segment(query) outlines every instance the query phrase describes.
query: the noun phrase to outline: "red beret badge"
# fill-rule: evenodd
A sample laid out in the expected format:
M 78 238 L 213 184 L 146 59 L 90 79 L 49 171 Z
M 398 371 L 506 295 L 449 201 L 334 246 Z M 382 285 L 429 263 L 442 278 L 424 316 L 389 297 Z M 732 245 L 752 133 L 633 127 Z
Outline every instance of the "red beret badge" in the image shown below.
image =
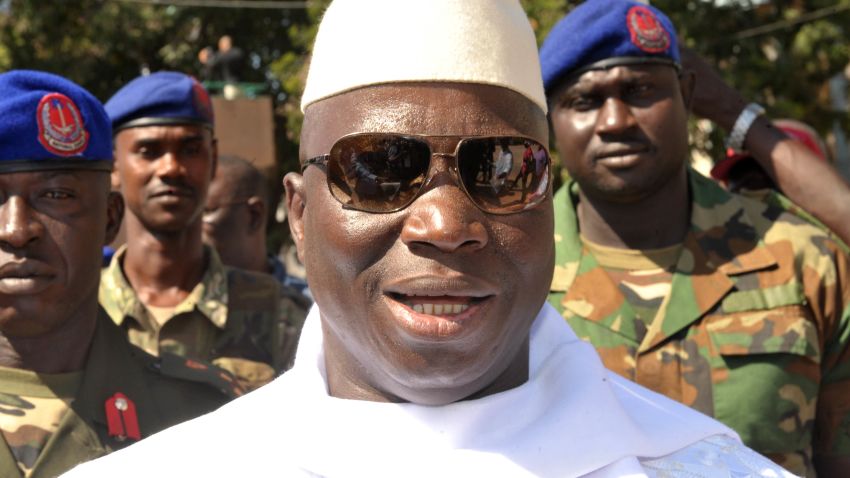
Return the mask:
M 631 39 L 632 43 L 642 50 L 649 53 L 661 53 L 665 51 L 669 48 L 671 42 L 668 33 L 664 27 L 658 20 L 655 14 L 648 8 L 641 6 L 634 6 L 627 12 L 627 25 L 631 35 Z
M 60 156 L 76 156 L 84 151 L 88 145 L 89 133 L 85 128 L 81 114 L 75 103 L 68 97 L 60 93 L 51 93 L 44 96 L 39 102 L 36 113 L 39 132 L 38 140 L 46 150 Z

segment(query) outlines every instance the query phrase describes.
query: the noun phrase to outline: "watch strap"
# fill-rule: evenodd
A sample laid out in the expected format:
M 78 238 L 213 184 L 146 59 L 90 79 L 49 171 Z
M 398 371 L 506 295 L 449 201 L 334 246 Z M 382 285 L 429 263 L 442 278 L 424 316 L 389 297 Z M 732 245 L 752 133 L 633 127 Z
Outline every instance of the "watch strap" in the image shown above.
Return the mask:
M 750 103 L 742 110 L 735 122 L 731 132 L 727 138 L 726 143 L 726 147 L 735 151 L 739 151 L 743 150 L 743 144 L 749 130 L 756 119 L 761 115 L 765 113 L 765 109 L 760 105 L 756 103 Z

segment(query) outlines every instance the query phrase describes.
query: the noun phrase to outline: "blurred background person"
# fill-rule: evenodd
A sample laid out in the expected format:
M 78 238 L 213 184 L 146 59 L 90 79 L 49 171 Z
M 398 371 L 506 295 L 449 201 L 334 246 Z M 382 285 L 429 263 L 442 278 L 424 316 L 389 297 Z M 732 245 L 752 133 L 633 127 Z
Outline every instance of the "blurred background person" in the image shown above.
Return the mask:
M 272 274 L 286 289 L 286 293 L 305 299 L 305 306 L 309 306 L 310 296 L 306 281 L 287 273 L 286 267 L 277 256 L 268 253 L 266 241 L 269 216 L 269 205 L 273 204 L 268 180 L 253 164 L 242 158 L 231 155 L 222 155 L 219 159 L 216 173 L 210 185 L 203 215 L 203 239 L 214 247 L 225 265 L 252 271 Z

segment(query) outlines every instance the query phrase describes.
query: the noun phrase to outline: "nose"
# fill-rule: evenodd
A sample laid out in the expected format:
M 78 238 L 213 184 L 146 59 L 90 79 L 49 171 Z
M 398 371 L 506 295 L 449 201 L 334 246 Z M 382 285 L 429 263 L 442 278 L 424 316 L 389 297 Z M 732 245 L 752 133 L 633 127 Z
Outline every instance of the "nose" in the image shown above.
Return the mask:
M 405 209 L 407 214 L 401 233 L 401 240 L 409 247 L 425 246 L 444 252 L 456 252 L 480 250 L 487 245 L 489 239 L 487 230 L 484 225 L 484 213 L 476 206 L 471 201 L 461 189 L 457 177 L 452 178 L 452 170 L 442 169 L 432 176 L 427 190 Z
M 156 173 L 158 177 L 175 177 L 181 175 L 183 172 L 183 166 L 176 154 L 169 151 L 157 160 L 156 169 Z
M 20 249 L 42 236 L 44 231 L 43 225 L 34 218 L 31 209 L 25 200 L 18 196 L 10 196 L 0 207 L 0 244 L 4 244 L 13 248 Z
M 635 125 L 635 120 L 629 105 L 620 99 L 615 97 L 610 97 L 605 100 L 600 111 L 597 123 L 597 129 L 598 133 L 603 134 L 607 133 L 614 134 L 627 130 Z

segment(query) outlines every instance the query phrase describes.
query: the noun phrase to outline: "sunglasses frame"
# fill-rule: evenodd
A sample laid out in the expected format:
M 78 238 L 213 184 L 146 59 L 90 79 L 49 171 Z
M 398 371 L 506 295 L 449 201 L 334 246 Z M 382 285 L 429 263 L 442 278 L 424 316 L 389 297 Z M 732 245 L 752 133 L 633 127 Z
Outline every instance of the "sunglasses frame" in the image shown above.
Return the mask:
M 520 213 L 530 210 L 540 205 L 551 192 L 553 175 L 552 168 L 552 158 L 547 146 L 539 140 L 523 135 L 474 135 L 470 136 L 450 135 L 423 135 L 388 132 L 358 132 L 345 135 L 337 139 L 331 146 L 331 152 L 336 147 L 338 143 L 350 138 L 373 135 L 378 136 L 394 136 L 400 139 L 418 141 L 427 145 L 429 152 L 429 160 L 424 180 L 410 200 L 401 206 L 384 211 L 374 211 L 358 207 L 344 202 L 334 194 L 332 182 L 327 170 L 327 166 L 330 160 L 331 153 L 324 154 L 306 159 L 301 167 L 301 174 L 311 165 L 319 166 L 325 169 L 326 181 L 330 195 L 341 204 L 344 209 L 353 210 L 375 214 L 385 214 L 398 212 L 410 206 L 423 192 L 434 176 L 431 174 L 432 160 L 434 156 L 449 157 L 453 159 L 449 169 L 454 173 L 456 184 L 476 207 L 485 213 L 496 215 L 508 215 Z M 515 139 L 523 141 L 529 141 L 542 146 L 546 154 L 547 162 L 546 171 L 546 192 L 536 201 L 525 206 L 521 209 L 510 211 L 493 211 L 485 209 L 474 199 L 463 182 L 458 165 L 458 153 L 465 140 L 493 139 L 497 142 L 502 139 Z M 455 148 L 453 153 L 438 153 L 433 151 L 432 145 L 428 138 L 458 138 Z

